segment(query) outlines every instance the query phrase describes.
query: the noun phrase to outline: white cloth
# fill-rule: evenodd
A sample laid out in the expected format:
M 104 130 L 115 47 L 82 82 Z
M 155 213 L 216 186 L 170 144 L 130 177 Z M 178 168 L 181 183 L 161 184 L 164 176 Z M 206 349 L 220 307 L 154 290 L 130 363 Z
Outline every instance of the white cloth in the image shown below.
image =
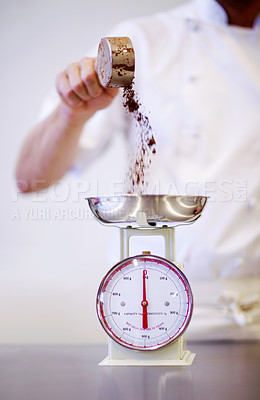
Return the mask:
M 255 319 L 246 318 L 249 328 L 239 326 L 227 303 L 231 299 L 223 301 L 222 289 L 229 290 L 229 282 L 238 281 L 237 292 L 232 298 L 239 298 L 241 289 L 245 297 L 260 293 L 260 28 L 258 17 L 252 30 L 228 25 L 226 14 L 219 4 L 212 0 L 196 0 L 177 9 L 152 16 L 122 23 L 109 35 L 114 36 L 129 36 L 134 44 L 136 56 L 136 90 L 149 115 L 157 143 L 157 154 L 152 161 L 149 192 L 210 195 L 203 217 L 192 225 L 176 228 L 177 260 L 184 263 L 186 273 L 190 280 L 198 301 L 190 331 L 195 333 L 196 338 L 260 338 L 260 311 L 259 302 L 253 302 L 252 308 L 259 308 Z M 134 123 L 126 117 L 119 97 L 107 110 L 98 113 L 87 125 L 82 140 L 81 166 L 83 152 L 95 153 L 105 145 L 115 131 L 123 131 L 130 147 L 135 145 L 136 128 Z M 214 308 L 207 299 L 209 286 L 214 300 Z M 243 286 L 243 279 L 258 284 Z M 207 326 L 202 335 L 200 328 Z M 200 323 L 196 326 L 196 314 Z

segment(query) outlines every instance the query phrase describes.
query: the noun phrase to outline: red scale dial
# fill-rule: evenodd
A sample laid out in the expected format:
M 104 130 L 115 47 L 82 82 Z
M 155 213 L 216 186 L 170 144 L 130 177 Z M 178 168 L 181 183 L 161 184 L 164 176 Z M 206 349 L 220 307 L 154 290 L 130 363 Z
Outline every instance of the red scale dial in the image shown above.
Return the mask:
M 121 345 L 134 350 L 155 350 L 171 343 L 178 339 L 185 331 L 190 321 L 193 307 L 193 301 L 191 289 L 187 279 L 181 270 L 173 263 L 161 257 L 149 255 L 140 255 L 122 260 L 109 271 L 102 281 L 98 291 L 97 300 L 97 311 L 100 322 L 109 336 Z

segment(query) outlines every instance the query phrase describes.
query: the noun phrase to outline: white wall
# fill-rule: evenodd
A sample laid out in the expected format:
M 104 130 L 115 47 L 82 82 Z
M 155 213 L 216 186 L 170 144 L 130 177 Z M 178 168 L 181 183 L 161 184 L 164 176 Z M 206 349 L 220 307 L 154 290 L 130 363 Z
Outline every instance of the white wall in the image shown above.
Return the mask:
M 134 16 L 150 14 L 156 11 L 171 8 L 183 0 L 133 0 L 129 2 L 122 0 L 102 0 L 98 1 L 78 0 L 0 0 L 1 81 L 0 103 L 2 140 L 1 151 L 1 198 L 0 285 L 0 344 L 9 343 L 74 343 L 101 342 L 106 340 L 95 313 L 95 298 L 99 282 L 106 271 L 111 267 L 107 265 L 110 239 L 113 229 L 104 227 L 93 221 L 83 198 L 96 192 L 96 184 L 101 176 L 109 180 L 118 166 L 114 163 L 120 149 L 118 142 L 101 160 L 97 161 L 84 177 L 66 177 L 62 184 L 38 195 L 22 195 L 17 193 L 13 175 L 17 154 L 26 133 L 35 121 L 44 97 L 52 86 L 57 72 L 65 67 L 70 62 L 81 58 L 88 49 L 110 30 L 116 22 Z M 73 215 L 58 219 L 61 212 L 76 212 L 76 219 Z M 110 176 L 105 176 L 105 165 L 110 165 Z M 101 186 L 99 194 L 104 194 Z

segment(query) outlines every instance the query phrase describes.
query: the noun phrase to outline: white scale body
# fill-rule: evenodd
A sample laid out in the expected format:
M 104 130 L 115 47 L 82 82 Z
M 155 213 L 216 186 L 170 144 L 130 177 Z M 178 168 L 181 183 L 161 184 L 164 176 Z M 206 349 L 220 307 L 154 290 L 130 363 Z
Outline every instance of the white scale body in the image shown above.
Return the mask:
M 121 260 L 106 274 L 100 285 L 97 296 L 97 312 L 100 323 L 108 335 L 108 356 L 99 364 L 103 366 L 125 365 L 148 366 L 186 366 L 192 364 L 195 354 L 186 349 L 185 332 L 191 319 L 193 307 L 193 298 L 191 288 L 187 279 L 183 272 L 183 266 L 175 261 L 175 234 L 174 227 L 165 225 L 158 227 L 148 223 L 147 216 L 142 212 L 138 212 L 135 227 L 120 227 Z M 205 204 L 206 199 L 199 211 L 199 216 Z M 98 220 L 102 219 L 98 213 Z M 97 205 L 99 200 L 95 199 Z
M 193 303 L 191 290 L 187 280 L 182 272 L 182 266 L 175 263 L 174 250 L 174 228 L 145 229 L 128 228 L 120 230 L 121 242 L 121 260 L 103 280 L 100 286 L 97 298 L 97 311 L 100 322 L 109 336 L 108 349 L 108 357 L 99 365 L 190 365 L 196 355 L 185 349 L 185 343 L 183 333 L 188 325 L 191 318 Z M 164 254 L 155 255 L 152 248 L 154 240 L 149 247 L 149 238 L 164 239 Z M 131 248 L 131 243 L 134 249 L 138 249 L 138 243 L 143 244 L 143 238 L 146 242 L 145 255 L 141 250 L 134 256 L 129 257 L 133 252 Z M 144 312 L 145 306 L 141 305 L 144 299 L 144 279 L 146 288 L 147 312 L 147 324 L 143 326 Z

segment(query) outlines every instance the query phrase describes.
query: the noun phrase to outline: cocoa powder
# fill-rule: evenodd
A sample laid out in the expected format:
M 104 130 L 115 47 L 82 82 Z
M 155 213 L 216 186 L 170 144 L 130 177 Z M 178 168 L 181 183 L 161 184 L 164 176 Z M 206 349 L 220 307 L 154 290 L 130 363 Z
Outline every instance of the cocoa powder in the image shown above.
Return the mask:
M 148 174 L 151 161 L 151 156 L 156 153 L 156 142 L 154 138 L 153 131 L 149 119 L 145 114 L 138 97 L 133 87 L 134 83 L 131 84 L 123 89 L 123 105 L 125 108 L 127 113 L 130 113 L 137 123 L 138 133 L 138 139 L 132 160 L 130 160 L 130 166 L 127 175 L 127 185 L 126 191 L 129 193 L 143 194 L 146 190 L 148 186 Z

